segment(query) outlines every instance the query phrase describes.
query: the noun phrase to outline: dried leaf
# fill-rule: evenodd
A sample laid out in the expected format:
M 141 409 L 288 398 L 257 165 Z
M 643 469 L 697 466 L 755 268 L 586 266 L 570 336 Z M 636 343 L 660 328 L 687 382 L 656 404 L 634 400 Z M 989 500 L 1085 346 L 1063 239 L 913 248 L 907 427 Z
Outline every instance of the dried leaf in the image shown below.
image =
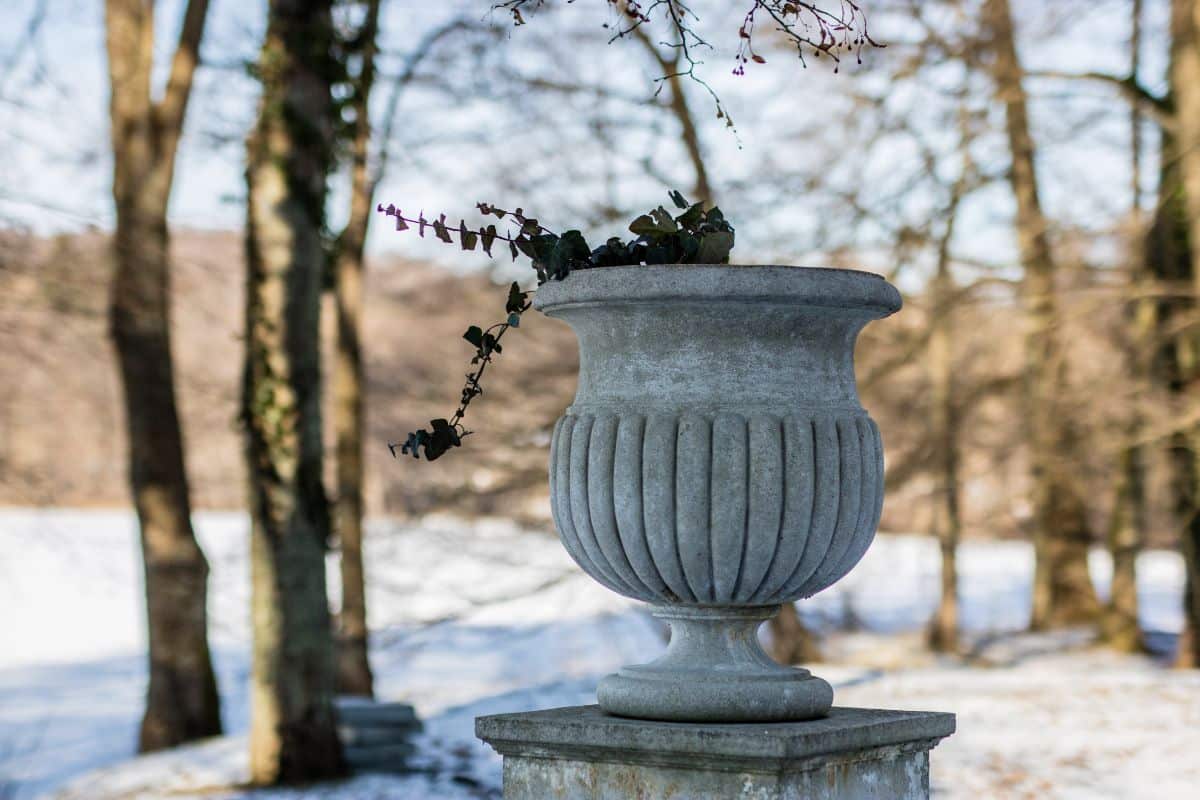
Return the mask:
M 465 251 L 474 251 L 478 238 L 476 233 L 467 228 L 465 220 L 460 220 L 460 225 L 459 229 L 461 242 L 461 248 Z

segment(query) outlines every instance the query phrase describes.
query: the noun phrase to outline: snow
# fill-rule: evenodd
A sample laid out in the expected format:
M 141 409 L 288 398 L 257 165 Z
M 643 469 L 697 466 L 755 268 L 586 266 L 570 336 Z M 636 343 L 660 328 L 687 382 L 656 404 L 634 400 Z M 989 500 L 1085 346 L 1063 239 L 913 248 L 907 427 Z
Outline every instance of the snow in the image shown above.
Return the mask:
M 248 646 L 246 520 L 238 513 L 198 513 L 197 532 L 211 563 L 210 621 L 227 736 L 152 756 L 132 759 L 145 683 L 141 580 L 134 519 L 124 511 L 0 510 L 0 757 L 0 798 L 156 798 L 201 791 L 215 798 L 498 798 L 500 759 L 472 736 L 476 715 L 592 702 L 597 679 L 622 664 L 650 659 L 664 646 L 663 629 L 638 606 L 601 588 L 576 569 L 552 535 L 520 529 L 506 521 L 427 517 L 415 525 L 375 519 L 367 537 L 368 594 L 378 695 L 415 704 L 427 727 L 419 742 L 418 775 L 362 777 L 303 789 L 250 792 L 236 788 L 246 777 Z M 1194 798 L 1200 785 L 1200 674 L 1168 671 L 1148 658 L 1116 656 L 1093 648 L 1084 632 L 1040 636 L 1018 635 L 1027 618 L 1032 554 L 1022 542 L 968 542 L 960 553 L 963 625 L 978 643 L 969 661 L 933 658 L 920 645 L 920 628 L 935 604 L 939 565 L 936 542 L 921 536 L 881 535 L 861 565 L 837 586 L 800 606 L 808 621 L 829 632 L 823 644 L 832 662 L 815 668 L 837 686 L 839 704 L 955 711 L 960 731 L 933 752 L 933 781 L 937 798 L 1022 797 L 1087 798 Z M 1147 552 L 1138 563 L 1144 626 L 1167 633 L 1179 631 L 1182 566 L 1173 552 Z M 1111 570 L 1105 554 L 1093 554 L 1093 575 L 1103 593 Z

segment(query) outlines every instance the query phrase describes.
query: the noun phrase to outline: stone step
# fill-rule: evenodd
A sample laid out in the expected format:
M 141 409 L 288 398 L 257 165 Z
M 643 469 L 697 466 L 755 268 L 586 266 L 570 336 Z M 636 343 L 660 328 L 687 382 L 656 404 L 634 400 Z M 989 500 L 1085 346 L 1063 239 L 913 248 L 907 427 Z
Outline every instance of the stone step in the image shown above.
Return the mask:
M 398 743 L 373 746 L 348 746 L 344 748 L 344 756 L 347 764 L 353 772 L 379 772 L 402 773 L 412 771 L 409 763 L 416 750 L 415 746 L 407 743 Z
M 410 728 L 421 725 L 414 709 L 410 704 L 396 702 L 377 702 L 362 698 L 337 698 L 334 703 L 339 725 L 353 728 L 364 727 L 387 727 Z
M 338 736 L 344 747 L 370 747 L 402 743 L 407 741 L 411 736 L 421 732 L 422 726 L 419 721 L 415 721 L 411 724 L 406 726 L 389 725 L 385 726 L 353 726 L 342 724 L 337 725 Z
M 398 702 L 378 702 L 368 698 L 352 697 L 338 697 L 334 704 L 337 717 L 337 733 L 342 744 L 347 766 L 355 773 L 374 772 L 403 773 L 411 772 L 410 759 L 417 750 L 409 739 L 421 731 L 422 725 L 411 705 Z

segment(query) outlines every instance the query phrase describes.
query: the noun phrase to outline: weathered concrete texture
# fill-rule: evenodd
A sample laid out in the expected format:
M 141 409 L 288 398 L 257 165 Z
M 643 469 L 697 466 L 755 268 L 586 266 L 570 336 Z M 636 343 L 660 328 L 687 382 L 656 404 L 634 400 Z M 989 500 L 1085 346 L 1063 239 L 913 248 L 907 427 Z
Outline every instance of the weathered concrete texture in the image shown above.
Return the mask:
M 954 715 L 943 713 L 834 708 L 827 718 L 798 723 L 746 724 L 686 724 L 633 720 L 606 715 L 597 705 L 477 718 L 475 733 L 504 756 L 504 800 L 543 800 L 553 798 L 600 800 L 656 799 L 665 800 L 924 800 L 929 797 L 929 751 L 955 728 Z
M 879 522 L 883 496 L 883 451 L 878 429 L 858 402 L 853 365 L 854 342 L 863 326 L 900 308 L 900 293 L 879 276 L 863 272 L 769 266 L 688 265 L 586 269 L 539 287 L 533 306 L 572 325 L 580 342 L 578 394 L 551 434 L 550 479 L 552 513 L 565 548 L 585 572 L 615 592 L 661 606 L 730 609 L 773 606 L 820 592 L 847 574 L 867 551 Z M 805 719 L 821 715 L 831 702 L 827 684 L 800 672 L 772 670 L 756 645 L 736 649 L 727 642 L 754 634 L 735 613 L 681 625 L 672 620 L 673 638 L 685 637 L 687 658 L 670 656 L 651 665 L 626 668 L 601 684 L 600 705 L 612 712 L 660 720 Z
M 690 722 L 737 722 L 803 720 L 825 716 L 833 703 L 833 691 L 828 683 L 803 669 L 779 665 L 764 652 L 757 637 L 757 628 L 778 611 L 778 606 L 720 607 L 656 606 L 652 613 L 670 624 L 671 636 L 666 654 L 651 663 L 625 667 L 601 680 L 596 693 L 602 709 L 620 716 Z

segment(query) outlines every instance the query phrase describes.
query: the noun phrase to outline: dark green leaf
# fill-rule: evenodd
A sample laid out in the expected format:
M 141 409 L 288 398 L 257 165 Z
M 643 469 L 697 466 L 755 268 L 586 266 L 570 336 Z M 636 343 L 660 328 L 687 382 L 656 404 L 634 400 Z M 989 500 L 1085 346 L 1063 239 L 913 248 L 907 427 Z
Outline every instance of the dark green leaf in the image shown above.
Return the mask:
M 538 252 L 534 247 L 528 236 L 518 236 L 509 243 L 514 253 L 511 260 L 516 260 L 516 251 L 520 250 L 528 258 L 534 258 L 538 257 Z
M 688 208 L 688 204 L 681 193 L 677 190 L 670 190 L 669 195 L 676 206 L 681 209 L 685 209 Z
M 703 211 L 702 203 L 696 203 L 689 208 L 682 214 L 675 218 L 679 226 L 689 231 L 695 232 L 696 228 L 705 222 L 705 215 Z
M 702 235 L 699 249 L 696 254 L 694 263 L 709 264 L 719 264 L 728 262 L 730 252 L 734 244 L 734 234 L 729 231 L 716 231 Z
M 586 261 L 590 258 L 590 248 L 579 230 L 568 230 L 562 234 L 559 244 L 563 251 L 565 257 L 569 262 Z
M 472 324 L 463 335 L 463 338 L 478 348 L 482 347 L 483 341 L 483 330 L 478 326 Z
M 666 209 L 660 206 L 652 211 L 647 215 L 640 216 L 629 226 L 629 230 L 635 234 L 653 237 L 674 233 L 678 230 L 678 226 Z
M 519 313 L 526 309 L 526 293 L 522 292 L 517 282 L 513 282 L 510 286 L 506 302 L 506 312 L 513 313 Z

